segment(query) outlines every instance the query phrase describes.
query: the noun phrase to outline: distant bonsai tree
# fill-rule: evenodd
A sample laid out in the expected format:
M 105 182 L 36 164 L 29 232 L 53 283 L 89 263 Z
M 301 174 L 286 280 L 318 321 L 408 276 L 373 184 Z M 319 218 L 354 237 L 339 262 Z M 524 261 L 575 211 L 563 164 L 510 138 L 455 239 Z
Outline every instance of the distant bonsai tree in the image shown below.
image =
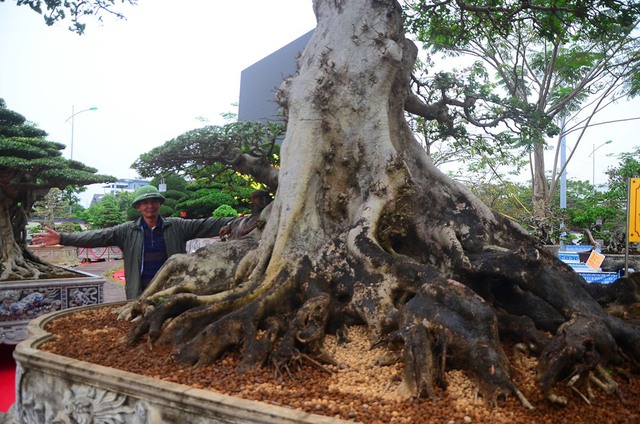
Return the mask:
M 97 170 L 79 162 L 63 158 L 61 152 L 66 146 L 62 144 L 45 140 L 47 133 L 26 120 L 22 115 L 7 108 L 4 100 L 0 98 L 0 281 L 9 280 L 48 278 L 65 275 L 68 271 L 43 262 L 29 252 L 26 246 L 26 230 L 27 219 L 35 201 L 43 199 L 50 189 L 55 188 L 64 189 L 69 186 L 90 184 L 115 181 L 114 177 L 96 174 Z
M 232 207 L 228 205 L 222 205 L 217 208 L 217 209 L 213 211 L 212 216 L 215 217 L 234 217 L 238 215 L 238 212 Z

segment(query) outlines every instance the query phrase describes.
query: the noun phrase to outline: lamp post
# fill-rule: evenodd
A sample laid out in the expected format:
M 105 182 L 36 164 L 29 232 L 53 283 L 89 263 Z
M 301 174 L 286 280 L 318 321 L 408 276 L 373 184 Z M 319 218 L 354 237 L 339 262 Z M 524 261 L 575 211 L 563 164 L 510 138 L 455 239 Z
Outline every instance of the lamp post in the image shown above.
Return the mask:
M 97 110 L 97 107 L 92 107 L 76 112 L 75 112 L 74 108 L 76 107 L 72 106 L 72 115 L 68 118 L 65 121 L 65 123 L 71 120 L 71 134 L 70 155 L 70 160 L 73 160 L 73 154 L 74 134 L 74 117 L 79 114 L 84 112 Z
M 600 149 L 602 147 L 611 143 L 612 143 L 612 140 L 609 140 L 604 143 L 596 147 L 594 143 L 593 147 L 592 154 L 588 155 L 592 157 L 592 178 L 593 192 L 595 195 L 595 189 L 596 191 L 595 184 L 595 158 L 596 158 L 595 154 L 596 150 Z

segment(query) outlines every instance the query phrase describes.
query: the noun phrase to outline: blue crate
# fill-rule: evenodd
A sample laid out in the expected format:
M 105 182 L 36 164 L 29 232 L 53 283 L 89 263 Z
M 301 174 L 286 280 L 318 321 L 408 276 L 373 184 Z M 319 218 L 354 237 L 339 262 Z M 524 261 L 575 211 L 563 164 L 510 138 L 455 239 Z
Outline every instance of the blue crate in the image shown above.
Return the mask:
M 577 272 L 587 283 L 591 283 L 610 284 L 619 278 L 619 273 L 609 272 L 597 272 L 585 273 Z
M 598 272 L 600 271 L 596 271 L 588 266 L 584 263 L 568 263 L 569 266 L 574 270 L 579 273 L 582 272 L 587 273 L 591 273 Z
M 558 259 L 566 263 L 576 262 L 580 262 L 578 254 L 564 251 L 558 253 Z
M 593 249 L 593 245 L 578 245 L 566 244 L 565 247 L 564 252 L 579 252 L 588 251 Z M 601 245 L 597 245 L 595 249 L 596 251 L 600 253 L 601 249 Z

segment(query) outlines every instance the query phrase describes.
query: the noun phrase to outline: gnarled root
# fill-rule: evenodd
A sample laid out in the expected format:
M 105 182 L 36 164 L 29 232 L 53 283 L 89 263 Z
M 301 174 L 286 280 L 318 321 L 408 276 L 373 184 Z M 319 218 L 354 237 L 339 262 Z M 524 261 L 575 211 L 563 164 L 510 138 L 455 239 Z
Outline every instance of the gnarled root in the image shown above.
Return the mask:
M 404 371 L 401 387 L 397 390 L 402 394 L 417 397 L 428 397 L 433 400 L 438 400 L 433 387 L 436 385 L 442 388 L 446 388 L 445 370 L 446 354 L 446 336 L 444 330 L 441 326 L 432 324 L 428 322 L 418 322 L 405 325 L 392 336 L 391 343 L 395 344 L 401 342 L 403 346 L 402 350 L 403 354 Z
M 516 395 L 526 407 L 530 407 L 530 403 L 518 392 L 510 377 L 508 360 L 501 347 L 497 329 L 497 320 L 493 309 L 481 298 L 467 287 L 453 280 L 435 280 L 421 285 L 420 294 L 408 301 L 404 308 L 404 322 L 428 322 L 434 343 L 431 348 L 435 354 L 430 366 L 436 369 L 433 378 L 437 378 L 442 368 L 441 360 L 446 355 L 447 367 L 467 369 L 478 385 L 481 396 L 491 405 L 495 405 L 500 395 Z M 427 374 L 422 371 L 412 380 L 421 382 Z M 425 358 L 420 366 L 424 367 L 429 362 Z M 419 341 L 420 337 L 414 337 L 414 342 Z M 439 379 L 444 383 L 444 378 Z
M 538 384 L 545 397 L 552 403 L 563 405 L 567 404 L 567 399 L 552 392 L 553 385 L 566 380 L 573 391 L 578 392 L 583 399 L 587 401 L 592 398 L 589 382 L 591 374 L 606 358 L 601 357 L 603 353 L 614 351 L 615 343 L 607 328 L 598 318 L 581 315 L 577 315 L 559 328 L 554 338 L 545 348 L 540 357 L 538 365 L 539 380 Z

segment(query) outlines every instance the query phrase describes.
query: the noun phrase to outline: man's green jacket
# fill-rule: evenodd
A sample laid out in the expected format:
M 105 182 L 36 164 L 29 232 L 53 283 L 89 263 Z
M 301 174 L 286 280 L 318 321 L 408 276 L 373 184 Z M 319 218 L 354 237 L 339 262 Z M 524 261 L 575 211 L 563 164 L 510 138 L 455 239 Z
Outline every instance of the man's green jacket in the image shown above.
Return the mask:
M 60 234 L 61 240 L 60 244 L 81 247 L 98 247 L 117 246 L 123 251 L 125 277 L 126 283 L 125 290 L 127 299 L 133 299 L 141 295 L 141 278 L 143 251 L 143 244 L 142 217 L 134 221 L 130 221 L 110 228 L 98 230 Z M 187 241 L 198 238 L 218 237 L 220 229 L 235 218 L 213 218 L 197 219 L 163 218 L 162 229 L 168 257 L 180 253 L 186 253 L 186 245 Z

